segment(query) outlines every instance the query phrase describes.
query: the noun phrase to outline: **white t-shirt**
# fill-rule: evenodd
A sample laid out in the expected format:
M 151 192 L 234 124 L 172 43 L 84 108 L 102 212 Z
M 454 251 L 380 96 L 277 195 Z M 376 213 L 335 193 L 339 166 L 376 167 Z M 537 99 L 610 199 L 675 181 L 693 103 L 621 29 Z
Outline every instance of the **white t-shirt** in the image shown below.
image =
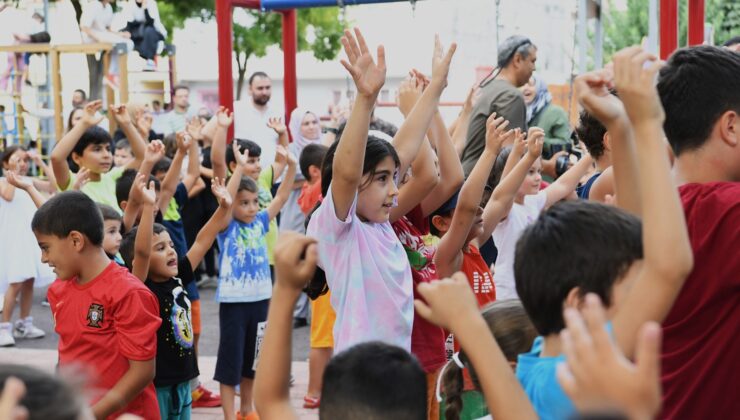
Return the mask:
M 80 27 L 87 27 L 97 32 L 105 33 L 113 20 L 113 10 L 110 4 L 103 5 L 103 3 L 97 0 L 88 2 L 80 19 Z M 83 32 L 82 34 L 83 42 L 88 43 L 93 43 L 98 42 Z
M 543 189 L 538 194 L 525 196 L 523 204 L 514 203 L 508 216 L 504 221 L 498 224 L 493 233 L 494 242 L 498 250 L 498 254 L 495 266 L 496 270 L 495 279 L 496 296 L 497 300 L 512 299 L 519 299 L 515 287 L 514 262 L 516 243 L 525 229 L 536 220 L 546 203 L 547 197 L 546 193 Z
M 234 102 L 234 138 L 250 140 L 258 144 L 262 148 L 260 162 L 263 167 L 274 162 L 279 136 L 273 129 L 267 126 L 270 117 L 284 117 L 282 111 L 273 109 L 268 105 L 264 111 L 260 111 L 255 108 L 250 96 L 248 98 Z
M 307 235 L 318 239 L 319 266 L 325 271 L 328 285 L 331 292 L 331 305 L 337 314 L 334 327 L 335 353 L 360 343 L 377 340 L 398 346 L 410 352 L 411 334 L 414 314 L 413 299 L 413 281 L 409 262 L 403 247 L 389 222 L 380 224 L 362 222 L 355 214 L 357 199 L 356 195 L 345 222 L 337 218 L 330 186 L 328 195 L 313 215 L 307 229 Z

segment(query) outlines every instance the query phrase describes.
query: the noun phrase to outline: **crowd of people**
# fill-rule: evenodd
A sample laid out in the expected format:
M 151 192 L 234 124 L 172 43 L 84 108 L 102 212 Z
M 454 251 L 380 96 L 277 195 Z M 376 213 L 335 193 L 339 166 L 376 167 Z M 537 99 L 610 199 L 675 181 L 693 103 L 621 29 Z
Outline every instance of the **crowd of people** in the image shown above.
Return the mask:
M 26 367 L 0 365 L 0 417 L 44 412 L 35 418 L 116 418 L 127 413 L 147 418 L 190 419 L 192 406 L 222 406 L 224 419 L 297 419 L 290 399 L 292 328 L 310 318 L 309 382 L 303 405 L 327 419 L 685 418 L 728 417 L 740 408 L 730 394 L 737 386 L 740 208 L 740 56 L 737 45 L 683 47 L 665 62 L 636 46 L 619 51 L 607 67 L 577 76 L 574 89 L 582 109 L 573 135 L 565 112 L 554 105 L 543 80 L 533 75 L 538 49 L 527 37 L 513 36 L 500 45 L 496 70 L 473 88 L 455 121 L 444 121 L 438 109 L 457 47 L 435 39 L 429 76 L 413 68 L 398 89 L 397 105 L 405 120 L 397 129 L 375 118 L 372 111 L 387 78 L 384 46 L 372 51 L 358 29 L 343 35 L 344 65 L 355 86 L 355 100 L 347 114 L 337 113 L 323 130 L 319 113 L 298 107 L 285 123 L 270 105 L 271 79 L 260 71 L 249 78 L 250 99 L 208 115 L 190 114 L 187 87 L 174 88 L 174 108 L 156 126 L 150 110 L 133 103 L 109 109 L 121 133 L 100 129 L 102 102 L 81 100 L 47 162 L 18 145 L 4 150 L 0 183 L 0 235 L 5 245 L 0 256 L 0 276 L 5 294 L 0 346 L 44 335 L 30 316 L 33 288 L 49 285 L 47 296 L 59 336 L 59 371 L 82 365 L 93 373 L 95 393 L 87 401 L 66 381 Z M 197 282 L 215 276 L 220 331 L 214 378 L 219 384 L 219 396 L 200 385 L 197 349 L 202 328 Z M 31 160 L 49 176 L 45 179 L 27 176 Z M 20 297 L 20 317 L 12 323 L 16 298 Z

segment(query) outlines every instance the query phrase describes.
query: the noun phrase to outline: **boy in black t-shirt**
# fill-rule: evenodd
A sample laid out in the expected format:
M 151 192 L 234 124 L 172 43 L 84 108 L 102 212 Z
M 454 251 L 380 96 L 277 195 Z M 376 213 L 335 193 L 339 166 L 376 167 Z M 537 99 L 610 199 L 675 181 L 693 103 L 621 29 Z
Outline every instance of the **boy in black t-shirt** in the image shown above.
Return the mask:
M 144 211 L 139 225 L 128 232 L 122 242 L 120 252 L 128 267 L 134 271 L 147 273 L 145 284 L 155 295 L 159 302 L 162 323 L 157 333 L 156 373 L 154 381 L 162 419 L 189 418 L 192 401 L 189 381 L 199 375 L 196 353 L 194 347 L 194 335 L 191 318 L 191 306 L 185 287 L 194 281 L 193 267 L 199 264 L 215 239 L 219 228 L 214 221 L 220 220 L 230 209 L 232 200 L 222 180 L 213 179 L 212 191 L 219 203 L 219 207 L 199 233 L 193 245 L 184 256 L 178 256 L 168 232 L 164 226 L 153 223 L 152 211 Z M 134 188 L 144 189 L 142 177 Z

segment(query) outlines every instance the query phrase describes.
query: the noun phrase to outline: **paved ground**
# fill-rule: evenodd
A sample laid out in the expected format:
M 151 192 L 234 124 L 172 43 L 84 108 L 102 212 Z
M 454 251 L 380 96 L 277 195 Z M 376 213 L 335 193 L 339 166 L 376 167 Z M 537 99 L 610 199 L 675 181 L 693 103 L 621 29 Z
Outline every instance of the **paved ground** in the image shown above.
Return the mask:
M 50 309 L 41 305 L 45 290 L 37 289 L 32 310 L 35 325 L 47 332 L 46 338 L 32 340 L 18 340 L 15 347 L 0 348 L 0 363 L 14 363 L 32 365 L 53 373 L 57 358 L 57 347 L 58 337 L 53 331 Z M 203 329 L 200 344 L 199 368 L 201 372 L 201 380 L 208 389 L 218 392 L 218 384 L 212 380 L 217 352 L 219 334 L 218 321 L 218 306 L 214 299 L 214 288 L 201 289 Z M 291 391 L 291 400 L 301 419 L 314 420 L 318 418 L 317 410 L 306 410 L 302 408 L 302 399 L 306 391 L 308 380 L 308 366 L 307 361 L 309 345 L 309 328 L 294 329 L 293 338 L 293 364 L 292 371 L 295 381 Z M 193 419 L 218 419 L 223 417 L 221 408 L 193 410 Z M 16 308 L 14 320 L 19 315 Z

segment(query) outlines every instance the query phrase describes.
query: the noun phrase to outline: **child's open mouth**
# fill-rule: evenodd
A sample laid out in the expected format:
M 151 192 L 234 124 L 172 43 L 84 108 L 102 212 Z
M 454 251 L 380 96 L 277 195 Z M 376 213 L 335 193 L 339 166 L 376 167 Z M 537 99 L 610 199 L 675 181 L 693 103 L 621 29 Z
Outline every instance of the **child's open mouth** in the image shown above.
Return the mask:
M 167 261 L 167 266 L 170 267 L 177 267 L 177 260 L 175 259 L 171 259 Z

